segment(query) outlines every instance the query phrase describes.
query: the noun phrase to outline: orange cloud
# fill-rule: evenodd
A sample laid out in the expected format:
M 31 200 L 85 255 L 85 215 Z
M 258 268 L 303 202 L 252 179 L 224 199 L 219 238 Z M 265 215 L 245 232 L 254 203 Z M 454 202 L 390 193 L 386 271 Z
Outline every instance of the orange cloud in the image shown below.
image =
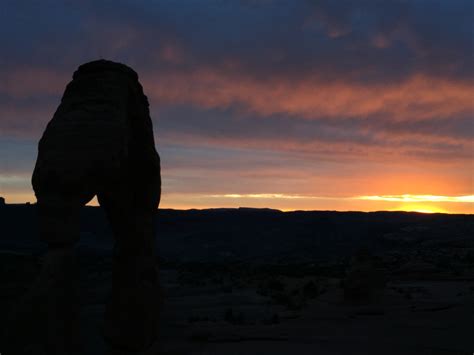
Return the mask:
M 225 136 L 208 134 L 186 133 L 173 131 L 159 133 L 156 140 L 160 144 L 179 144 L 184 147 L 191 145 L 195 147 L 213 147 L 288 152 L 294 154 L 293 158 L 298 158 L 302 160 L 336 161 L 348 163 L 356 161 L 378 161 L 385 164 L 389 158 L 393 166 L 405 165 L 409 161 L 415 161 L 424 166 L 435 164 L 451 165 L 460 162 L 465 162 L 473 157 L 470 154 L 472 144 L 471 140 L 454 137 L 449 137 L 393 132 L 374 133 L 370 134 L 378 140 L 374 142 L 353 140 L 350 135 L 344 140 L 315 138 L 311 140 L 298 138 L 298 135 L 284 134 L 273 137 L 265 137 L 253 136 L 251 131 L 247 136 Z M 449 151 L 437 145 L 457 145 L 453 150 Z
M 296 115 L 310 119 L 319 118 L 358 117 L 379 116 L 379 119 L 389 119 L 399 121 L 429 119 L 433 117 L 446 117 L 471 114 L 473 110 L 474 85 L 464 82 L 420 75 L 415 75 L 399 82 L 366 84 L 348 81 L 341 79 L 329 82 L 310 75 L 304 80 L 283 79 L 279 77 L 263 80 L 244 75 L 206 68 L 202 68 L 189 72 L 171 72 L 152 74 L 143 78 L 146 91 L 155 100 L 168 103 L 188 103 L 207 108 L 222 108 L 237 104 L 252 112 L 262 115 L 281 114 Z
M 204 67 L 191 70 L 170 70 L 140 74 L 146 93 L 158 104 L 191 104 L 204 108 L 223 108 L 237 106 L 252 113 L 266 116 L 274 114 L 294 115 L 308 119 L 366 118 L 371 117 L 378 120 L 402 121 L 427 120 L 433 118 L 471 115 L 474 111 L 474 84 L 453 79 L 439 78 L 418 74 L 399 81 L 384 83 L 361 83 L 342 78 L 332 81 L 323 80 L 317 75 L 308 74 L 306 79 L 287 78 L 278 76 L 265 79 L 253 77 L 231 67 L 224 70 Z M 0 92 L 16 98 L 32 96 L 61 95 L 65 86 L 71 80 L 71 73 L 63 73 L 45 68 L 28 68 L 24 67 L 4 74 L 0 86 Z M 165 46 L 160 54 L 169 61 L 181 61 L 182 53 L 177 46 Z

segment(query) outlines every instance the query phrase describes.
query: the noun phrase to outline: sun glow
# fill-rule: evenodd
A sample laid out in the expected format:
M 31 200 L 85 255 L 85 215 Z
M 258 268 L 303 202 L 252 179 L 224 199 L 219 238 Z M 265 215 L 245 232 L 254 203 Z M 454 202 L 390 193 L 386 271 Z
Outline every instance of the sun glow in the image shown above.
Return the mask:
M 441 202 L 474 203 L 474 195 L 454 196 L 428 195 L 414 195 L 410 194 L 394 195 L 378 195 L 366 196 L 344 197 L 332 197 L 308 195 L 285 194 L 277 193 L 265 193 L 263 194 L 225 194 L 207 195 L 207 197 L 220 198 L 243 199 L 241 198 L 262 199 L 328 199 L 333 200 L 344 199 L 351 200 L 349 199 L 375 201 L 398 202 L 411 203 L 430 202 L 432 203 Z
M 246 198 L 253 199 L 332 199 L 330 198 L 317 196 L 307 195 L 309 196 L 303 195 L 284 194 L 278 193 L 264 193 L 260 194 L 221 194 L 209 195 L 206 197 L 219 198 L 244 199 Z
M 404 204 L 398 208 L 392 209 L 392 211 L 401 211 L 410 212 L 429 213 L 447 213 L 447 211 L 435 206 L 419 204 Z
M 456 196 L 450 196 L 428 195 L 418 195 L 405 194 L 401 195 L 364 196 L 359 196 L 355 199 L 378 201 L 406 202 L 467 202 L 474 203 L 474 195 Z
M 473 209 L 474 195 L 460 195 L 456 196 L 442 195 L 419 195 L 411 194 L 389 195 L 331 196 L 322 196 L 298 194 L 272 193 L 263 193 L 243 194 L 232 193 L 228 194 L 221 194 L 207 195 L 201 196 L 205 199 L 210 197 L 211 205 L 236 206 L 270 207 L 282 210 L 296 210 L 300 209 L 304 210 L 327 209 L 342 210 L 377 211 L 381 210 L 392 211 L 421 212 L 419 213 L 472 213 Z

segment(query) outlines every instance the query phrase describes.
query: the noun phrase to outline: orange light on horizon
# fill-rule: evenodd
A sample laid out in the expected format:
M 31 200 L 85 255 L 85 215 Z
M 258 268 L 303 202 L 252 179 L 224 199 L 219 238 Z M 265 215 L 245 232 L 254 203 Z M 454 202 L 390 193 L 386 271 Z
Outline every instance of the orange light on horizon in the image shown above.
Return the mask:
M 429 213 L 450 213 L 450 212 L 446 210 L 439 207 L 430 205 L 422 204 L 416 204 L 410 205 L 404 204 L 399 207 L 394 209 L 389 210 L 392 211 L 401 211 L 408 212 Z
M 474 210 L 474 195 L 453 196 L 437 195 L 417 195 L 413 194 L 391 195 L 356 196 L 349 197 L 339 196 L 322 196 L 293 194 L 269 193 L 235 194 L 226 194 L 204 195 L 200 196 L 211 205 L 248 206 L 276 208 L 283 211 L 302 210 L 319 210 L 323 209 L 344 211 L 348 210 L 357 211 L 399 211 L 429 213 L 466 213 L 471 214 Z
M 225 198 L 240 199 L 244 198 L 257 199 L 335 199 L 332 197 L 326 197 L 306 195 L 291 194 L 273 193 L 264 193 L 260 194 L 221 194 L 209 195 L 205 197 L 218 198 Z
M 354 198 L 364 200 L 381 201 L 402 202 L 410 203 L 411 202 L 449 202 L 474 203 L 474 195 L 454 196 L 427 195 L 421 195 L 404 194 L 400 195 L 385 195 L 377 196 L 379 195 L 369 196 L 360 196 Z
M 474 195 L 453 196 L 431 195 L 417 195 L 411 194 L 391 195 L 355 196 L 350 197 L 338 196 L 322 196 L 278 193 L 226 194 L 199 194 L 189 193 L 179 194 L 172 193 L 164 195 L 159 208 L 167 208 L 184 210 L 189 209 L 232 208 L 245 207 L 278 209 L 284 211 L 307 210 L 362 211 L 368 212 L 373 211 L 399 211 L 429 213 L 451 213 L 474 214 Z M 4 196 L 8 203 L 24 203 L 28 201 L 36 202 L 33 194 L 19 193 Z M 99 206 L 98 202 L 96 197 L 87 204 L 91 206 Z
M 316 199 L 339 200 L 349 200 L 353 199 L 358 200 L 383 201 L 412 203 L 419 202 L 446 202 L 469 203 L 474 203 L 474 195 L 454 196 L 428 195 L 403 194 L 401 195 L 378 195 L 366 196 L 344 197 L 317 196 L 311 195 L 288 194 L 276 193 L 263 193 L 261 194 L 224 194 L 206 195 L 206 197 L 217 198 L 244 199 L 242 198 L 255 199 Z

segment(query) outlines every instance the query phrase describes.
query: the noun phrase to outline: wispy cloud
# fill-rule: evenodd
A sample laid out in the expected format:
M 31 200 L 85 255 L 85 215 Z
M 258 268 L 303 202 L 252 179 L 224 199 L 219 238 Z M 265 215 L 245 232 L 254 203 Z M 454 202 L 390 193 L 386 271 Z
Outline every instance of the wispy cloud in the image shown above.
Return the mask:
M 315 76 L 302 79 L 289 79 L 276 76 L 267 80 L 243 76 L 239 73 L 225 72 L 202 68 L 193 72 L 161 73 L 144 78 L 145 86 L 153 99 L 162 104 L 192 104 L 205 108 L 225 108 L 237 106 L 243 110 L 264 116 L 279 114 L 293 115 L 310 119 L 336 119 L 355 117 L 364 119 L 375 116 L 377 120 L 404 121 L 414 121 L 430 119 L 434 117 L 442 117 L 467 114 L 473 111 L 474 85 L 459 81 L 453 81 L 420 75 L 415 75 L 399 82 L 364 84 L 341 78 L 330 81 L 322 80 Z
M 414 195 L 410 194 L 396 195 L 368 196 L 343 197 L 337 196 L 332 197 L 324 196 L 302 195 L 296 195 L 276 193 L 271 194 L 267 193 L 263 194 L 223 194 L 205 195 L 205 197 L 218 198 L 241 199 L 306 199 L 329 200 L 365 200 L 376 201 L 399 202 L 446 202 L 469 203 L 474 203 L 474 195 L 460 196 L 450 196 L 428 195 Z
M 372 196 L 361 196 L 355 197 L 355 199 L 377 201 L 405 202 L 412 202 L 416 203 L 421 202 L 446 202 L 469 203 L 474 203 L 474 195 L 458 196 L 450 196 L 428 195 L 418 195 L 404 194 L 402 195 L 394 195 Z
M 242 199 L 334 199 L 336 198 L 326 197 L 312 196 L 298 195 L 282 194 L 278 193 L 272 194 L 267 194 L 223 194 L 205 195 L 205 197 L 218 198 Z

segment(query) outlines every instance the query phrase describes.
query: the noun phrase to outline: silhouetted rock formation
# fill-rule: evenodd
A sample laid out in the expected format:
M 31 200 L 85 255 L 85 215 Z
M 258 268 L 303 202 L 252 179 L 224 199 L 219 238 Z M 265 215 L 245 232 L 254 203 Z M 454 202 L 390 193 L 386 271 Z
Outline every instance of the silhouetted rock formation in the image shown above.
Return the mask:
M 2 197 L 0 197 L 0 207 L 4 206 L 5 204 L 5 199 Z
M 37 198 L 40 238 L 49 244 L 50 250 L 46 256 L 43 271 L 27 299 L 43 300 L 47 311 L 47 318 L 42 320 L 46 330 L 45 341 L 48 354 L 77 354 L 80 350 L 77 322 L 78 304 L 75 300 L 74 275 L 73 268 L 68 266 L 74 256 L 73 247 L 79 238 L 79 209 L 97 194 L 100 205 L 104 207 L 115 237 L 112 296 L 106 311 L 104 336 L 113 347 L 140 350 L 149 346 L 156 339 L 158 290 L 158 274 L 154 252 L 154 226 L 153 219 L 159 203 L 161 191 L 160 160 L 155 148 L 148 101 L 139 82 L 137 73 L 125 65 L 104 60 L 82 64 L 73 75 L 73 79 L 67 86 L 60 105 L 48 125 L 39 143 L 38 157 L 32 179 L 33 187 Z M 62 292 L 55 285 L 57 279 L 63 280 L 70 292 Z

